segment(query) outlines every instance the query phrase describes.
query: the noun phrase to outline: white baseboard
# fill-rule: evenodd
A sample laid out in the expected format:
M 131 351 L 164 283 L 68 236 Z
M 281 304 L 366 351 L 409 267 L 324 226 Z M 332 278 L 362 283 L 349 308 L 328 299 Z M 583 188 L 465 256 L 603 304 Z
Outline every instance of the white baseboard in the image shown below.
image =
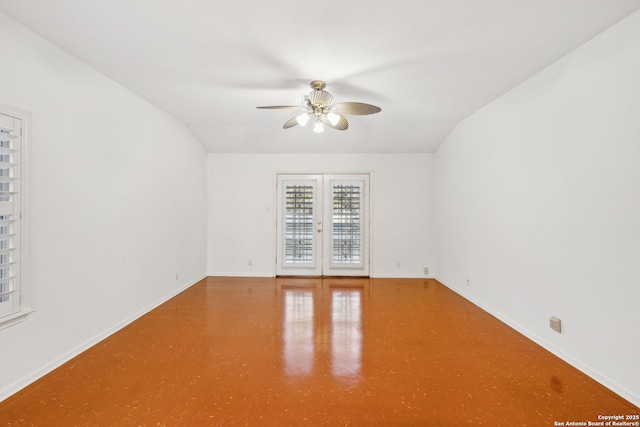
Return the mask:
M 38 369 L 9 385 L 0 389 L 0 402 L 1 402 L 62 365 L 123 328 L 175 296 L 199 282 L 208 276 L 205 275 L 178 288 L 109 328 L 105 330 Z
M 598 370 L 594 368 L 550 343 L 521 325 L 492 308 L 470 296 L 461 289 L 451 285 L 436 277 L 434 278 L 442 284 L 464 298 L 523 335 L 588 376 L 620 396 L 637 406 L 640 406 L 640 395 L 623 386 Z
M 433 276 L 427 275 L 409 275 L 387 274 L 373 274 L 372 273 L 371 278 L 379 278 L 400 279 L 433 279 Z
M 275 277 L 274 273 L 269 272 L 269 273 L 264 272 L 260 273 L 260 272 L 256 273 L 236 272 L 212 272 L 207 275 L 210 277 L 264 277 L 268 277 L 266 278 Z
M 231 273 L 227 272 L 214 272 L 207 275 L 213 277 L 270 277 L 277 277 L 271 273 L 241 273 L 235 272 Z M 434 277 L 430 275 L 409 275 L 387 274 L 371 274 L 369 278 L 378 278 L 401 279 L 434 279 Z

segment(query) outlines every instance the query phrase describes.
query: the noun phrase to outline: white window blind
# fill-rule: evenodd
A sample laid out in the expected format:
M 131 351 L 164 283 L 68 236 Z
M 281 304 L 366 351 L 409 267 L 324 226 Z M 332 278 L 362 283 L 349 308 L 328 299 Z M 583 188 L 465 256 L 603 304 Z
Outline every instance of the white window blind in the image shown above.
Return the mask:
M 363 202 L 362 197 L 363 187 L 361 183 L 333 183 L 332 188 L 332 263 L 337 264 L 347 264 L 360 265 L 362 262 L 362 204 Z
M 26 314 L 30 309 L 22 284 L 21 266 L 22 258 L 22 201 L 23 193 L 22 189 L 23 181 L 22 172 L 23 150 L 22 119 L 11 115 L 2 114 L 5 110 L 0 108 L 0 327 L 5 326 Z
M 285 213 L 284 218 L 285 224 L 285 245 L 284 262 L 292 264 L 314 264 L 314 256 L 313 240 L 314 234 L 314 186 L 302 184 L 285 184 Z

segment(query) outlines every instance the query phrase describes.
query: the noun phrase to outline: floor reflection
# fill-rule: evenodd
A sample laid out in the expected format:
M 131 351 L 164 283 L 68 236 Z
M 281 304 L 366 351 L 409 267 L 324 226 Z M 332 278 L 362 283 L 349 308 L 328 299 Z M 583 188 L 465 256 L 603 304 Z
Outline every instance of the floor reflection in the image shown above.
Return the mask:
M 362 321 L 361 294 L 360 290 L 332 290 L 331 295 L 332 306 L 331 313 L 332 343 L 331 349 L 332 363 L 332 372 L 335 377 L 352 377 L 357 378 L 360 372 L 361 366 L 362 342 L 362 330 L 361 325 Z
M 285 290 L 284 295 L 284 323 L 283 328 L 285 369 L 287 375 L 294 376 L 301 376 L 310 375 L 313 369 L 314 355 L 314 303 L 313 292 L 309 290 L 299 290 Z
M 310 376 L 315 369 L 322 371 L 330 371 L 332 376 L 337 379 L 352 381 L 359 379 L 362 366 L 362 302 L 363 294 L 362 289 L 323 287 L 323 281 L 318 281 L 318 285 L 311 288 L 283 288 L 284 313 L 283 318 L 283 356 L 286 375 L 294 377 Z

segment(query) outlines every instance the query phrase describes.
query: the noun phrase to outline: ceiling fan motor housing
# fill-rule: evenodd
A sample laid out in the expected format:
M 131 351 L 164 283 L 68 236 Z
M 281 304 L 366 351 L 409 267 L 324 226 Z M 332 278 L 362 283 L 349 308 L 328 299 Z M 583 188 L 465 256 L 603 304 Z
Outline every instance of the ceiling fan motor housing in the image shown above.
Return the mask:
M 331 105 L 332 101 L 333 101 L 333 97 L 330 93 L 323 90 L 315 90 L 308 94 L 308 101 L 312 107 L 325 107 Z

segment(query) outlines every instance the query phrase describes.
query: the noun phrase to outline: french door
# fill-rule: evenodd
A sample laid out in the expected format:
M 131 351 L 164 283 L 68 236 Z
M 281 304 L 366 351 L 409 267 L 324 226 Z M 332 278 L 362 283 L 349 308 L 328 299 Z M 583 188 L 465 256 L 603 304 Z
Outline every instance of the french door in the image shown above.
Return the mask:
M 277 180 L 278 198 L 277 245 L 277 275 L 342 276 L 369 276 L 369 175 L 300 175 L 280 174 Z

